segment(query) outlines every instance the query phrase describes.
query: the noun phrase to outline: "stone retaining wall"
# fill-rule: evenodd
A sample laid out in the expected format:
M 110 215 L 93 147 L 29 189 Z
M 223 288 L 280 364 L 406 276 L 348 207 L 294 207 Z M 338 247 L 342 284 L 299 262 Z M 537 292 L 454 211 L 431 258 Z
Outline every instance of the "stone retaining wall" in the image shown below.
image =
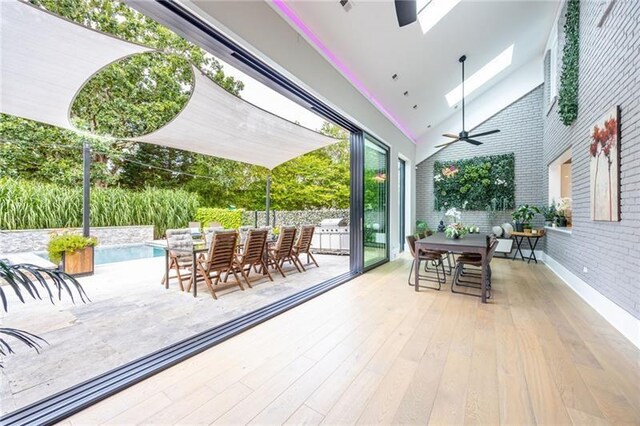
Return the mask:
M 0 230 L 0 253 L 10 253 L 40 251 L 46 250 L 51 233 L 59 231 L 58 229 L 40 229 L 38 230 Z M 91 227 L 91 235 L 97 237 L 99 245 L 116 245 L 137 243 L 141 243 L 152 240 L 154 236 L 154 227 L 151 225 L 147 226 L 100 227 Z M 81 234 L 82 228 L 72 228 L 70 231 Z
M 270 211 L 270 223 L 275 226 L 290 225 L 319 225 L 322 220 L 336 218 L 344 218 L 347 224 L 349 223 L 350 213 L 348 209 L 328 209 L 324 210 L 313 210 L 291 211 Z M 243 225 L 251 226 L 255 226 L 256 218 L 256 211 L 243 211 Z M 263 226 L 266 222 L 266 215 L 265 211 L 257 211 L 257 226 Z

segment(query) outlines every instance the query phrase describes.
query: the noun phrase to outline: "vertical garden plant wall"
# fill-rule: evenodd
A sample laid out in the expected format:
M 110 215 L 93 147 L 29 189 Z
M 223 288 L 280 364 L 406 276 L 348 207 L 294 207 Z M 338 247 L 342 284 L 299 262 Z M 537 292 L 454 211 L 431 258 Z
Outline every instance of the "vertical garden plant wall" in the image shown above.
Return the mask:
M 437 210 L 455 207 L 464 210 L 485 210 L 490 206 L 500 206 L 502 210 L 515 208 L 515 155 L 511 154 L 483 156 L 454 161 L 435 161 L 434 166 L 434 208 Z

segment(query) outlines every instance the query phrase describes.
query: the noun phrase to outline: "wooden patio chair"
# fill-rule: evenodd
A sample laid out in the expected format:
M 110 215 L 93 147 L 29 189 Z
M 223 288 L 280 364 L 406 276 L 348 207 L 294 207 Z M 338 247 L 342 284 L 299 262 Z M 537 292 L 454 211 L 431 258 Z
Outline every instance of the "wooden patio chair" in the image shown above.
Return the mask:
M 312 254 L 310 250 L 313 236 L 315 230 L 315 226 L 311 225 L 303 225 L 300 231 L 300 235 L 293 248 L 293 256 L 298 262 L 301 268 L 305 271 L 306 270 L 300 259 L 300 255 L 306 254 L 307 260 L 307 265 L 311 265 L 311 259 L 317 268 L 319 266 Z
M 197 259 L 196 273 L 203 278 L 207 285 L 214 299 L 217 299 L 216 291 L 213 286 L 217 286 L 221 279 L 223 274 L 225 274 L 224 279 L 225 283 L 229 273 L 233 274 L 237 284 L 243 291 L 244 289 L 233 267 L 233 263 L 237 241 L 237 233 L 235 230 L 219 231 L 214 233 L 212 241 L 206 259 Z M 191 281 L 187 291 L 190 291 Z
M 296 261 L 293 251 L 293 247 L 297 231 L 295 227 L 291 226 L 292 227 L 281 227 L 279 237 L 274 247 L 268 250 L 268 266 L 272 266 L 280 272 L 283 277 L 286 277 L 283 271 L 282 267 L 285 261 L 290 261 L 297 268 L 298 272 L 302 272 Z
M 245 281 L 250 288 L 252 287 L 249 278 L 252 268 L 257 272 L 259 267 L 268 277 L 270 281 L 274 281 L 267 267 L 265 260 L 265 253 L 268 234 L 268 230 L 264 229 L 251 229 L 248 233 L 242 252 L 236 255 L 233 264 L 236 271 L 240 272 Z
M 191 230 L 187 229 L 168 229 L 166 232 L 167 245 L 169 249 L 169 272 L 174 269 L 182 292 L 184 288 L 183 283 L 184 279 L 191 281 L 191 275 L 189 270 L 192 266 L 192 260 L 193 240 Z M 162 282 L 164 286 L 170 278 L 165 272 L 165 276 Z M 187 278 L 184 278 L 180 271 L 187 271 Z
M 441 289 L 441 285 L 446 282 L 446 277 L 443 260 L 442 253 L 437 251 L 431 251 L 421 250 L 416 254 L 416 235 L 410 235 L 405 237 L 414 261 L 411 266 L 408 282 L 409 286 L 415 286 L 415 283 L 410 282 L 413 276 L 414 268 L 418 268 L 418 287 L 439 290 Z M 427 263 L 431 262 L 435 269 L 432 273 L 430 269 L 425 268 L 425 272 L 431 273 L 427 275 L 420 273 L 420 267 L 423 260 Z M 425 285 L 420 285 L 419 280 L 429 281 L 438 283 L 438 288 Z M 440 271 L 442 272 L 442 276 L 440 275 Z

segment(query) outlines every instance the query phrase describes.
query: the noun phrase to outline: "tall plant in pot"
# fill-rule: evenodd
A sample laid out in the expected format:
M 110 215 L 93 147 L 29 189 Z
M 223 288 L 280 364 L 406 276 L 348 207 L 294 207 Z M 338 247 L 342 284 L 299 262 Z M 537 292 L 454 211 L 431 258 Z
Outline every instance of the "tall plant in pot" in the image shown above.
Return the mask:
M 540 213 L 544 216 L 545 222 L 545 226 L 552 226 L 555 222 L 557 215 L 558 212 L 555 203 L 552 201 L 551 205 L 547 206 L 543 206 L 539 209 Z
M 526 232 L 526 230 L 531 230 L 531 223 L 536 213 L 541 213 L 537 206 L 530 206 L 527 204 L 522 204 L 512 213 L 512 217 L 514 221 L 515 228 L 517 232 Z

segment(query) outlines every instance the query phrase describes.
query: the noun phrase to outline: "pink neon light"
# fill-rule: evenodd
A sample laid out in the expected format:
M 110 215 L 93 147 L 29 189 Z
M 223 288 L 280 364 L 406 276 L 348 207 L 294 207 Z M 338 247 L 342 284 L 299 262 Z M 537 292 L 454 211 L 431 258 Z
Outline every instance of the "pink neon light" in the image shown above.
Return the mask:
M 372 103 L 388 118 L 411 140 L 415 143 L 415 138 L 409 130 L 403 125 L 380 103 L 348 68 L 343 62 L 338 59 L 334 53 L 330 51 L 302 20 L 285 4 L 284 0 L 271 0 L 321 51 L 343 74 L 347 79 L 351 81 L 362 94 L 369 98 Z

